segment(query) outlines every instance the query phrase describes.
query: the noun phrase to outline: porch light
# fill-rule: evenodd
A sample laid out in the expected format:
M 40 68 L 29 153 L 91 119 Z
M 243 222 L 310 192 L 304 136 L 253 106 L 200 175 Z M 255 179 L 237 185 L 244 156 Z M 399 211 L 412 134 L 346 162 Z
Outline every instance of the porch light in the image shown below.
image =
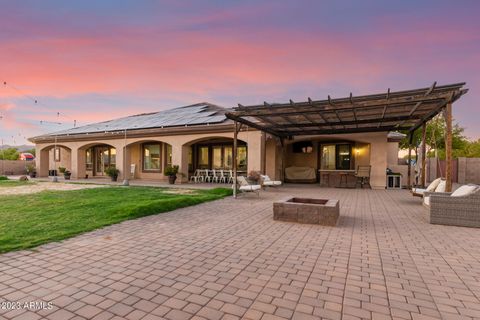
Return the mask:
M 313 151 L 313 147 L 311 146 L 306 146 L 308 147 L 303 147 L 302 150 L 303 153 L 311 153 Z

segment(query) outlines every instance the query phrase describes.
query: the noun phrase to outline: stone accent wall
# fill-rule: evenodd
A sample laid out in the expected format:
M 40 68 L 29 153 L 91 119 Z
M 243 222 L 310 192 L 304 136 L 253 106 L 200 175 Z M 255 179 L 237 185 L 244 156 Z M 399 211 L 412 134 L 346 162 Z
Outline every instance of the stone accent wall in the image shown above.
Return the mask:
M 35 161 L 10 160 L 0 160 L 0 175 L 19 175 L 26 174 L 26 165 L 31 164 L 35 167 Z

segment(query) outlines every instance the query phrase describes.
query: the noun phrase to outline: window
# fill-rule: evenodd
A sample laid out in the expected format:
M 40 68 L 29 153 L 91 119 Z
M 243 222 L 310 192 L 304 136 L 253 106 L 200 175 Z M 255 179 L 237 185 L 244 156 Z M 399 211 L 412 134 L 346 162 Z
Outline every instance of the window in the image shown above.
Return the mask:
M 326 145 L 322 146 L 322 152 L 321 156 L 322 158 L 321 165 L 321 169 L 328 170 L 334 170 L 336 169 L 335 160 L 335 145 Z
M 212 149 L 212 153 L 213 169 L 222 169 L 223 167 L 222 150 L 222 146 L 213 146 Z
M 351 169 L 351 148 L 352 148 L 350 144 L 333 144 L 329 145 L 323 145 L 321 149 L 321 169 L 326 170 L 347 170 Z
M 86 150 L 86 161 L 85 159 L 86 165 L 86 170 L 88 171 L 92 171 L 93 169 L 93 163 L 92 148 L 90 148 Z
M 160 172 L 161 170 L 161 163 L 160 144 L 144 144 L 143 147 L 143 170 L 146 171 L 155 171 Z
M 207 146 L 203 146 L 198 148 L 198 167 L 201 169 L 208 169 L 209 167 L 209 149 Z
M 350 168 L 351 156 L 351 145 L 349 144 L 342 144 L 340 145 L 336 145 L 336 168 L 340 170 L 349 170 Z
M 238 147 L 237 148 L 238 155 L 237 164 L 238 170 L 245 171 L 247 170 L 247 147 L 245 146 L 240 146 Z
M 233 167 L 233 147 L 229 146 L 225 146 L 224 149 L 224 167 L 227 169 L 232 169 Z
M 109 162 L 110 166 L 113 166 L 114 167 L 116 163 L 116 149 L 114 148 L 109 148 L 109 153 L 110 153 L 109 157 L 110 155 Z
M 168 144 L 166 144 L 165 165 L 168 166 L 172 166 L 172 146 Z

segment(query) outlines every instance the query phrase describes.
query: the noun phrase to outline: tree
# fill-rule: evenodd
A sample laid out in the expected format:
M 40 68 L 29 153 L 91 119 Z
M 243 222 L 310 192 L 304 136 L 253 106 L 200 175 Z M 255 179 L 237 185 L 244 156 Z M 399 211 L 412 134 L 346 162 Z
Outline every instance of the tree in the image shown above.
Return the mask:
M 5 148 L 7 149 L 0 150 L 0 159 L 3 160 L 18 160 L 19 158 L 19 153 L 17 149 L 15 148 Z
M 431 157 L 435 156 L 434 148 L 440 158 L 445 158 L 445 143 L 446 125 L 444 119 L 441 115 L 438 115 L 427 123 L 426 132 L 427 156 Z M 470 143 L 463 134 L 464 128 L 457 123 L 454 123 L 452 131 L 452 152 L 454 157 L 465 156 L 464 154 Z M 412 145 L 417 155 L 422 142 L 422 129 L 420 128 L 414 132 L 413 137 Z M 409 140 L 408 136 L 402 140 L 399 145 L 401 149 L 408 149 Z M 407 134 L 409 132 L 403 132 Z

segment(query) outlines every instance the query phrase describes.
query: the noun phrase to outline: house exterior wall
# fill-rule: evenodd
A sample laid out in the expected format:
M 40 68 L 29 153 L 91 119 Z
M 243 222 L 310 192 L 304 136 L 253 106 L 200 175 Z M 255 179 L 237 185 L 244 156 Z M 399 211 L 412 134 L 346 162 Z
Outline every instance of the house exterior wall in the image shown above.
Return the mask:
M 390 159 L 389 150 L 394 148 L 388 146 L 386 132 L 373 133 L 309 136 L 291 140 L 285 141 L 285 158 L 283 158 L 284 151 L 278 138 L 267 135 L 264 139 L 261 132 L 253 129 L 244 129 L 238 133 L 238 139 L 247 143 L 248 153 L 248 171 L 265 171 L 269 176 L 275 179 L 283 179 L 282 166 L 288 167 L 289 165 L 318 167 L 317 151 L 322 140 L 327 141 L 351 141 L 355 143 L 355 165 L 372 165 L 371 177 L 370 181 L 373 188 L 385 188 L 386 182 L 385 170 Z M 180 166 L 178 182 L 186 182 L 188 178 L 188 153 L 192 144 L 217 138 L 233 138 L 233 128 L 227 127 L 224 131 L 206 132 L 192 128 L 190 132 L 179 134 L 164 131 L 160 134 L 151 134 L 143 136 L 125 137 L 120 134 L 106 134 L 102 137 L 88 139 L 84 136 L 82 140 L 71 138 L 62 139 L 61 144 L 66 150 L 70 150 L 70 158 L 63 156 L 60 161 L 69 159 L 71 163 L 62 165 L 68 168 L 72 173 L 72 178 L 82 178 L 86 175 L 85 166 L 85 150 L 92 146 L 105 144 L 116 148 L 116 165 L 120 172 L 119 178 L 123 180 L 125 172 L 130 178 L 130 164 L 136 164 L 135 178 L 148 179 L 166 180 L 163 171 L 165 164 L 165 149 L 162 155 L 162 173 L 152 173 L 142 172 L 141 144 L 145 142 L 158 141 L 172 146 L 172 164 Z M 51 162 L 48 155 L 53 145 L 52 142 L 36 144 L 37 158 L 36 164 L 39 176 L 46 176 Z M 292 144 L 298 140 L 314 140 L 314 152 L 307 154 L 295 154 L 291 152 Z
M 387 163 L 390 165 L 396 165 L 398 164 L 398 160 L 399 144 L 398 142 L 388 142 L 387 147 Z
M 54 162 L 54 148 L 50 149 L 49 152 L 49 170 L 55 170 L 56 168 L 57 172 L 59 167 L 63 167 L 70 171 L 71 169 L 71 150 L 62 146 L 57 146 L 60 151 L 60 161 Z
M 387 132 L 376 132 L 374 133 L 348 134 L 323 135 L 295 137 L 294 139 L 287 141 L 286 146 L 285 166 L 306 166 L 314 168 L 318 168 L 317 151 L 322 141 L 335 142 L 335 141 L 342 142 L 347 141 L 354 142 L 355 146 L 355 150 L 353 156 L 355 159 L 355 166 L 362 165 L 372 165 L 370 183 L 372 188 L 381 189 L 386 187 L 387 148 Z M 314 151 L 308 154 L 296 154 L 292 152 L 292 144 L 298 141 L 303 141 L 308 140 L 313 141 Z M 279 152 L 277 157 L 280 157 L 277 161 L 276 166 L 281 166 L 281 153 Z
M 72 173 L 72 178 L 82 178 L 86 175 L 85 164 L 85 150 L 92 146 L 99 145 L 110 145 L 116 149 L 116 166 L 120 171 L 119 179 L 124 179 L 124 173 L 130 174 L 130 163 L 136 163 L 136 177 L 146 179 L 152 179 L 165 180 L 163 173 L 141 173 L 142 166 L 141 162 L 140 145 L 144 142 L 150 142 L 154 141 L 166 143 L 172 145 L 172 164 L 180 166 L 178 182 L 186 182 L 188 178 L 188 152 L 191 145 L 202 140 L 207 140 L 215 138 L 229 138 L 233 139 L 233 127 L 231 131 L 206 133 L 195 133 L 168 135 L 154 135 L 146 137 L 134 137 L 125 139 L 121 134 L 113 135 L 115 134 L 107 135 L 100 139 L 90 140 L 86 139 L 78 140 L 63 140 L 61 144 L 64 148 L 71 150 L 70 163 L 65 165 Z M 261 156 L 262 136 L 261 132 L 249 130 L 240 131 L 237 138 L 247 143 L 248 147 L 248 171 L 260 171 L 262 166 Z M 53 163 L 53 150 L 50 158 L 50 152 L 54 145 L 52 142 L 36 144 L 37 159 L 36 164 L 39 176 L 44 177 L 48 175 L 48 171 Z M 166 160 L 162 154 L 162 156 L 162 163 Z M 127 147 L 125 157 L 125 144 Z

